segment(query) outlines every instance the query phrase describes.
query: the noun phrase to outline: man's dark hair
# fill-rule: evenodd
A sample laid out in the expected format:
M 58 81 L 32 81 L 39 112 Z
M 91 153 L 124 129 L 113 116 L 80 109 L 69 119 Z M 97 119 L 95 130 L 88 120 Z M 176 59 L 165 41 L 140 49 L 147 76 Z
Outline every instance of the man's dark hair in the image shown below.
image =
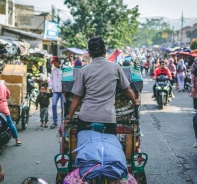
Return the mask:
M 46 89 L 45 85 L 43 84 L 39 86 L 39 90 L 42 88 L 40 87 L 44 87 Z
M 164 60 L 160 60 L 159 64 L 160 62 L 160 66 L 162 63 L 166 64 Z
M 99 57 L 103 56 L 105 49 L 105 45 L 104 41 L 101 37 L 95 36 L 96 37 L 92 37 L 88 42 L 88 49 L 92 56 L 95 57 Z

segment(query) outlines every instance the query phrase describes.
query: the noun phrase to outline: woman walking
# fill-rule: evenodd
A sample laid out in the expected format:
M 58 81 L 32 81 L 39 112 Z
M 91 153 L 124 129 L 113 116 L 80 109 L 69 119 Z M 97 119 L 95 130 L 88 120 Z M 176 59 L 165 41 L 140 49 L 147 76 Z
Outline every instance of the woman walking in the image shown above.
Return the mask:
M 168 64 L 169 62 L 168 66 L 167 66 L 170 71 L 172 76 L 172 80 L 170 80 L 171 86 L 173 86 L 175 81 L 176 81 L 176 65 L 175 67 L 173 58 L 169 58 L 168 62 L 169 60 Z M 174 97 L 173 92 L 171 95 L 173 99 Z
M 181 91 L 185 92 L 184 87 L 184 81 L 186 74 L 186 66 L 184 64 L 184 60 L 182 59 L 180 59 L 178 64 L 177 67 L 177 78 L 179 89 L 178 93 L 179 92 L 181 92 Z

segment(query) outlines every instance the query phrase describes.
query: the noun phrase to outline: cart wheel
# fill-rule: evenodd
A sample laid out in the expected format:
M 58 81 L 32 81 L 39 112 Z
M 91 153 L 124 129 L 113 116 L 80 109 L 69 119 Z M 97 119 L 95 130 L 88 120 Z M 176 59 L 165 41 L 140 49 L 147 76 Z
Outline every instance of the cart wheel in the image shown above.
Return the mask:
M 27 127 L 29 120 L 29 107 L 25 106 L 22 110 L 22 114 L 21 119 L 22 117 L 22 123 L 21 121 L 22 125 L 22 129 L 25 130 Z

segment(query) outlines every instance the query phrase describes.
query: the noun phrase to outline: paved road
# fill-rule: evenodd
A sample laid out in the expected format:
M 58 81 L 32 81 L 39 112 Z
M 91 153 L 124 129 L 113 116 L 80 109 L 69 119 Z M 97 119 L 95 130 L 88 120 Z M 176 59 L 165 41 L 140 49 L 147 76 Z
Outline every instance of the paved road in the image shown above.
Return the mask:
M 148 182 L 148 184 L 197 184 L 197 150 L 192 147 L 195 139 L 194 135 L 194 131 L 192 125 L 192 118 L 194 114 L 192 107 L 192 98 L 188 97 L 188 93 L 180 93 L 175 90 L 173 90 L 176 97 L 169 105 L 165 106 L 163 110 L 159 110 L 156 102 L 151 99 L 152 93 L 152 86 L 155 82 L 151 79 L 146 77 L 144 80 L 145 84 L 142 95 L 141 121 L 141 126 L 143 134 L 144 134 L 142 146 L 142 151 L 146 152 L 149 156 L 149 160 L 146 167 L 146 171 Z
M 197 149 L 192 148 L 194 141 L 194 133 L 192 125 L 192 116 L 194 115 L 192 107 L 192 99 L 188 97 L 188 93 L 181 93 L 175 92 L 176 98 L 167 106 L 162 110 L 158 110 L 158 106 L 156 104 L 151 98 L 153 81 L 149 78 L 144 78 L 145 84 L 142 96 L 141 119 L 141 128 L 144 135 L 142 142 L 142 151 L 146 152 L 149 156 L 149 160 L 146 167 L 146 171 L 148 182 L 148 184 L 197 184 Z M 58 152 L 59 146 L 56 140 L 56 135 L 57 129 L 47 129 L 38 127 L 40 126 L 38 110 L 30 119 L 28 130 L 22 131 L 20 126 L 17 127 L 19 131 L 19 135 L 24 144 L 20 147 L 16 147 L 14 140 L 10 141 L 7 147 L 3 148 L 3 155 L 0 156 L 0 162 L 3 166 L 4 171 L 6 176 L 3 184 L 20 184 L 27 176 L 34 176 L 43 178 L 50 184 L 55 184 L 56 170 L 53 159 Z

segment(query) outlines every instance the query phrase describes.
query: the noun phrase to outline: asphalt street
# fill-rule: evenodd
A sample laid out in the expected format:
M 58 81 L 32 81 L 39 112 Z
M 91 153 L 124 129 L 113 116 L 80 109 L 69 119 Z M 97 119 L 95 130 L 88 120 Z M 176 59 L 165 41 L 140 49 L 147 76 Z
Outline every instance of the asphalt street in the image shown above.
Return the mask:
M 151 99 L 152 93 L 152 86 L 155 82 L 148 77 L 144 77 L 144 88 L 142 93 L 141 120 L 141 128 L 143 135 L 142 140 L 141 151 L 145 152 L 150 156 L 146 168 L 146 172 L 148 184 L 197 184 L 197 149 L 192 148 L 195 138 L 192 123 L 192 118 L 194 114 L 192 107 L 192 99 L 189 97 L 187 92 L 178 93 L 177 91 L 173 90 L 176 97 L 169 105 L 165 106 L 163 110 L 159 110 L 157 103 Z M 39 120 L 39 111 L 36 111 L 30 118 L 29 125 L 26 130 L 22 131 L 20 125 L 17 126 L 23 145 L 19 147 L 15 146 L 15 139 L 11 140 L 6 147 L 3 147 L 3 153 L 0 157 L 0 162 L 5 173 L 5 179 L 3 184 L 21 184 L 23 180 L 29 176 L 33 176 L 42 178 L 50 184 L 55 184 L 56 168 L 53 160 L 55 155 L 59 153 L 59 145 L 56 139 L 57 129 L 41 128 Z M 50 109 L 50 124 L 52 123 L 51 108 Z

